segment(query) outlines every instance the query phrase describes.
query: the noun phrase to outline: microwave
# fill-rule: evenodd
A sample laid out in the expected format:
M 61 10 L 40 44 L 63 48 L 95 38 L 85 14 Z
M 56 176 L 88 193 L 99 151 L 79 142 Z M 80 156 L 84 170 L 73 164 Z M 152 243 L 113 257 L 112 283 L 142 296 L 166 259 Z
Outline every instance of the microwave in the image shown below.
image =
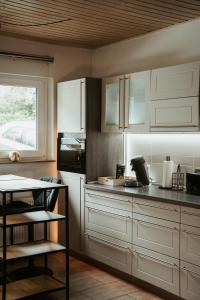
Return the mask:
M 200 172 L 197 172 L 193 173 L 186 173 L 186 187 L 187 193 L 196 194 L 196 195 L 200 195 Z

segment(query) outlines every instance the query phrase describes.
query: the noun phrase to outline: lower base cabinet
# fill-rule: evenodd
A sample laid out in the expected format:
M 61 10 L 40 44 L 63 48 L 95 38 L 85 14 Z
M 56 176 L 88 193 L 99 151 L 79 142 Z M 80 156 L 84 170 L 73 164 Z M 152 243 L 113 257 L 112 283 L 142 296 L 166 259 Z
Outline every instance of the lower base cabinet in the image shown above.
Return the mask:
M 147 249 L 139 247 L 133 246 L 132 275 L 138 278 L 168 291 L 174 294 L 179 295 L 179 260 Z
M 126 273 L 131 274 L 131 246 L 129 243 L 123 241 L 119 241 L 112 238 L 95 232 L 95 233 L 88 231 L 87 231 L 85 235 L 85 254 L 90 257 L 94 259 Z
M 181 261 L 180 266 L 180 270 L 181 290 L 181 297 L 187 300 L 199 300 L 200 298 L 200 267 Z

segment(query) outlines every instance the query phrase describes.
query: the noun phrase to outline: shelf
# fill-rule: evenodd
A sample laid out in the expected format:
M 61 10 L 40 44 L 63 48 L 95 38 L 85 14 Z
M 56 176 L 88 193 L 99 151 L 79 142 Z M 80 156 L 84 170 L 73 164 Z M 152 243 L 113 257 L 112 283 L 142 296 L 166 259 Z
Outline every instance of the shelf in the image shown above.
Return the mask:
M 65 250 L 67 248 L 62 245 L 48 241 L 35 241 L 37 242 L 26 243 L 8 246 L 7 247 L 7 252 L 6 250 L 7 256 L 7 260 L 11 260 L 20 258 L 24 258 L 39 255 L 61 251 Z M 3 249 L 1 246 L 0 252 L 0 256 L 2 259 L 3 255 Z
M 26 297 L 31 296 L 38 295 L 44 293 L 60 290 L 65 288 L 64 284 L 49 276 L 45 275 L 41 275 L 39 276 L 30 278 L 16 281 L 14 282 L 8 283 L 6 287 L 7 292 L 6 295 L 6 300 L 15 300 Z M 2 296 L 2 286 L 0 289 L 0 299 Z
M 6 226 L 23 225 L 29 224 L 32 223 L 37 223 L 54 221 L 63 220 L 65 219 L 65 216 L 42 210 L 43 211 L 38 211 L 23 213 L 19 214 L 7 215 L 6 218 Z M 0 220 L 0 227 L 3 226 L 3 218 L 1 215 Z

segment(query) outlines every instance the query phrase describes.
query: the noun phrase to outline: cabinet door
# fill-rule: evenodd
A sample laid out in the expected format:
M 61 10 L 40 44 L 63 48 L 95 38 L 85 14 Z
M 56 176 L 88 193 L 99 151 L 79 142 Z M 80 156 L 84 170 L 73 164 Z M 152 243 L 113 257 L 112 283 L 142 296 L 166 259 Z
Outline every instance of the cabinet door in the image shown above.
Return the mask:
M 179 295 L 179 260 L 174 258 L 169 257 L 165 255 L 148 250 L 144 248 L 133 246 L 132 275 L 143 280 L 168 291 L 174 294 Z
M 150 71 L 146 71 L 144 72 L 140 72 L 132 74 L 126 75 L 125 82 L 125 131 L 130 132 L 140 132 L 147 131 L 149 126 L 149 120 L 148 107 L 150 96 Z
M 180 295 L 183 299 L 190 300 L 199 300 L 200 298 L 200 268 L 194 265 L 184 262 L 181 261 L 180 266 L 180 287 L 181 287 L 180 291 L 181 291 Z
M 150 217 L 142 215 L 134 214 L 133 217 L 133 244 L 165 254 L 171 256 L 175 258 L 179 258 L 179 224 L 161 219 L 155 218 Z
M 69 187 L 68 195 L 69 199 L 69 248 L 77 252 L 80 252 L 81 244 L 81 222 L 82 224 L 81 215 L 81 206 L 84 199 L 82 199 L 83 194 L 82 190 L 83 186 L 83 181 L 85 181 L 85 175 L 67 172 L 59 171 L 59 176 L 62 180 L 63 183 Z M 64 239 L 65 235 L 64 223 L 63 225 L 61 221 L 59 224 L 59 239 L 61 243 Z M 60 213 L 64 214 L 64 210 L 65 206 L 64 199 L 60 199 L 58 209 Z
M 151 76 L 151 100 L 176 98 L 198 96 L 199 94 L 199 62 L 195 63 L 191 63 L 187 64 L 168 67 L 160 69 L 153 70 Z
M 199 102 L 198 97 L 191 97 L 189 98 L 185 98 L 165 100 L 151 101 L 151 130 L 153 130 L 157 127 L 161 127 L 163 132 L 167 127 L 167 131 L 173 131 L 178 129 L 176 128 L 183 128 L 182 130 L 186 130 L 184 128 L 190 128 L 190 131 L 194 130 L 198 130 L 199 122 Z
M 123 131 L 124 123 L 124 77 L 119 76 L 117 77 L 107 78 L 103 79 L 102 84 L 102 131 L 105 132 L 121 132 Z
M 110 266 L 114 268 L 122 271 L 126 273 L 131 274 L 131 257 L 132 255 L 130 249 L 131 245 L 127 243 L 122 241 L 116 240 L 110 237 L 95 232 L 89 231 L 87 231 L 85 237 L 85 254 L 90 257 L 94 259 Z
M 58 129 L 57 127 L 58 132 L 69 132 L 76 133 L 85 132 L 85 107 L 86 79 L 80 79 L 76 80 L 58 83 L 57 88 L 57 119 Z
M 85 225 L 86 229 L 92 230 L 106 235 L 115 238 L 131 243 L 132 239 L 132 218 L 126 212 L 122 211 L 117 214 L 112 213 L 105 210 L 103 206 L 92 205 L 86 202 L 85 211 Z
M 200 228 L 190 226 L 181 224 L 181 231 L 180 246 L 181 244 L 180 251 L 180 259 L 197 265 L 200 267 Z

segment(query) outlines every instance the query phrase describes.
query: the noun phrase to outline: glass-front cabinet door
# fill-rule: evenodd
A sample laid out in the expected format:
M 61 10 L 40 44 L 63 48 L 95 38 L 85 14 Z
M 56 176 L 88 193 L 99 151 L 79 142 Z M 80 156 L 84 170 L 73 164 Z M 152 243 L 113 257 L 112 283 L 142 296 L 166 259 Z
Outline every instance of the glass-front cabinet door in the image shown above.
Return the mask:
M 124 123 L 124 76 L 118 76 L 116 77 L 104 78 L 102 82 L 102 131 L 105 132 L 121 132 L 123 131 Z
M 124 130 L 128 132 L 141 132 L 148 131 L 149 127 L 149 120 L 148 105 L 150 94 L 150 71 L 141 72 L 130 74 L 125 76 L 125 113 Z

